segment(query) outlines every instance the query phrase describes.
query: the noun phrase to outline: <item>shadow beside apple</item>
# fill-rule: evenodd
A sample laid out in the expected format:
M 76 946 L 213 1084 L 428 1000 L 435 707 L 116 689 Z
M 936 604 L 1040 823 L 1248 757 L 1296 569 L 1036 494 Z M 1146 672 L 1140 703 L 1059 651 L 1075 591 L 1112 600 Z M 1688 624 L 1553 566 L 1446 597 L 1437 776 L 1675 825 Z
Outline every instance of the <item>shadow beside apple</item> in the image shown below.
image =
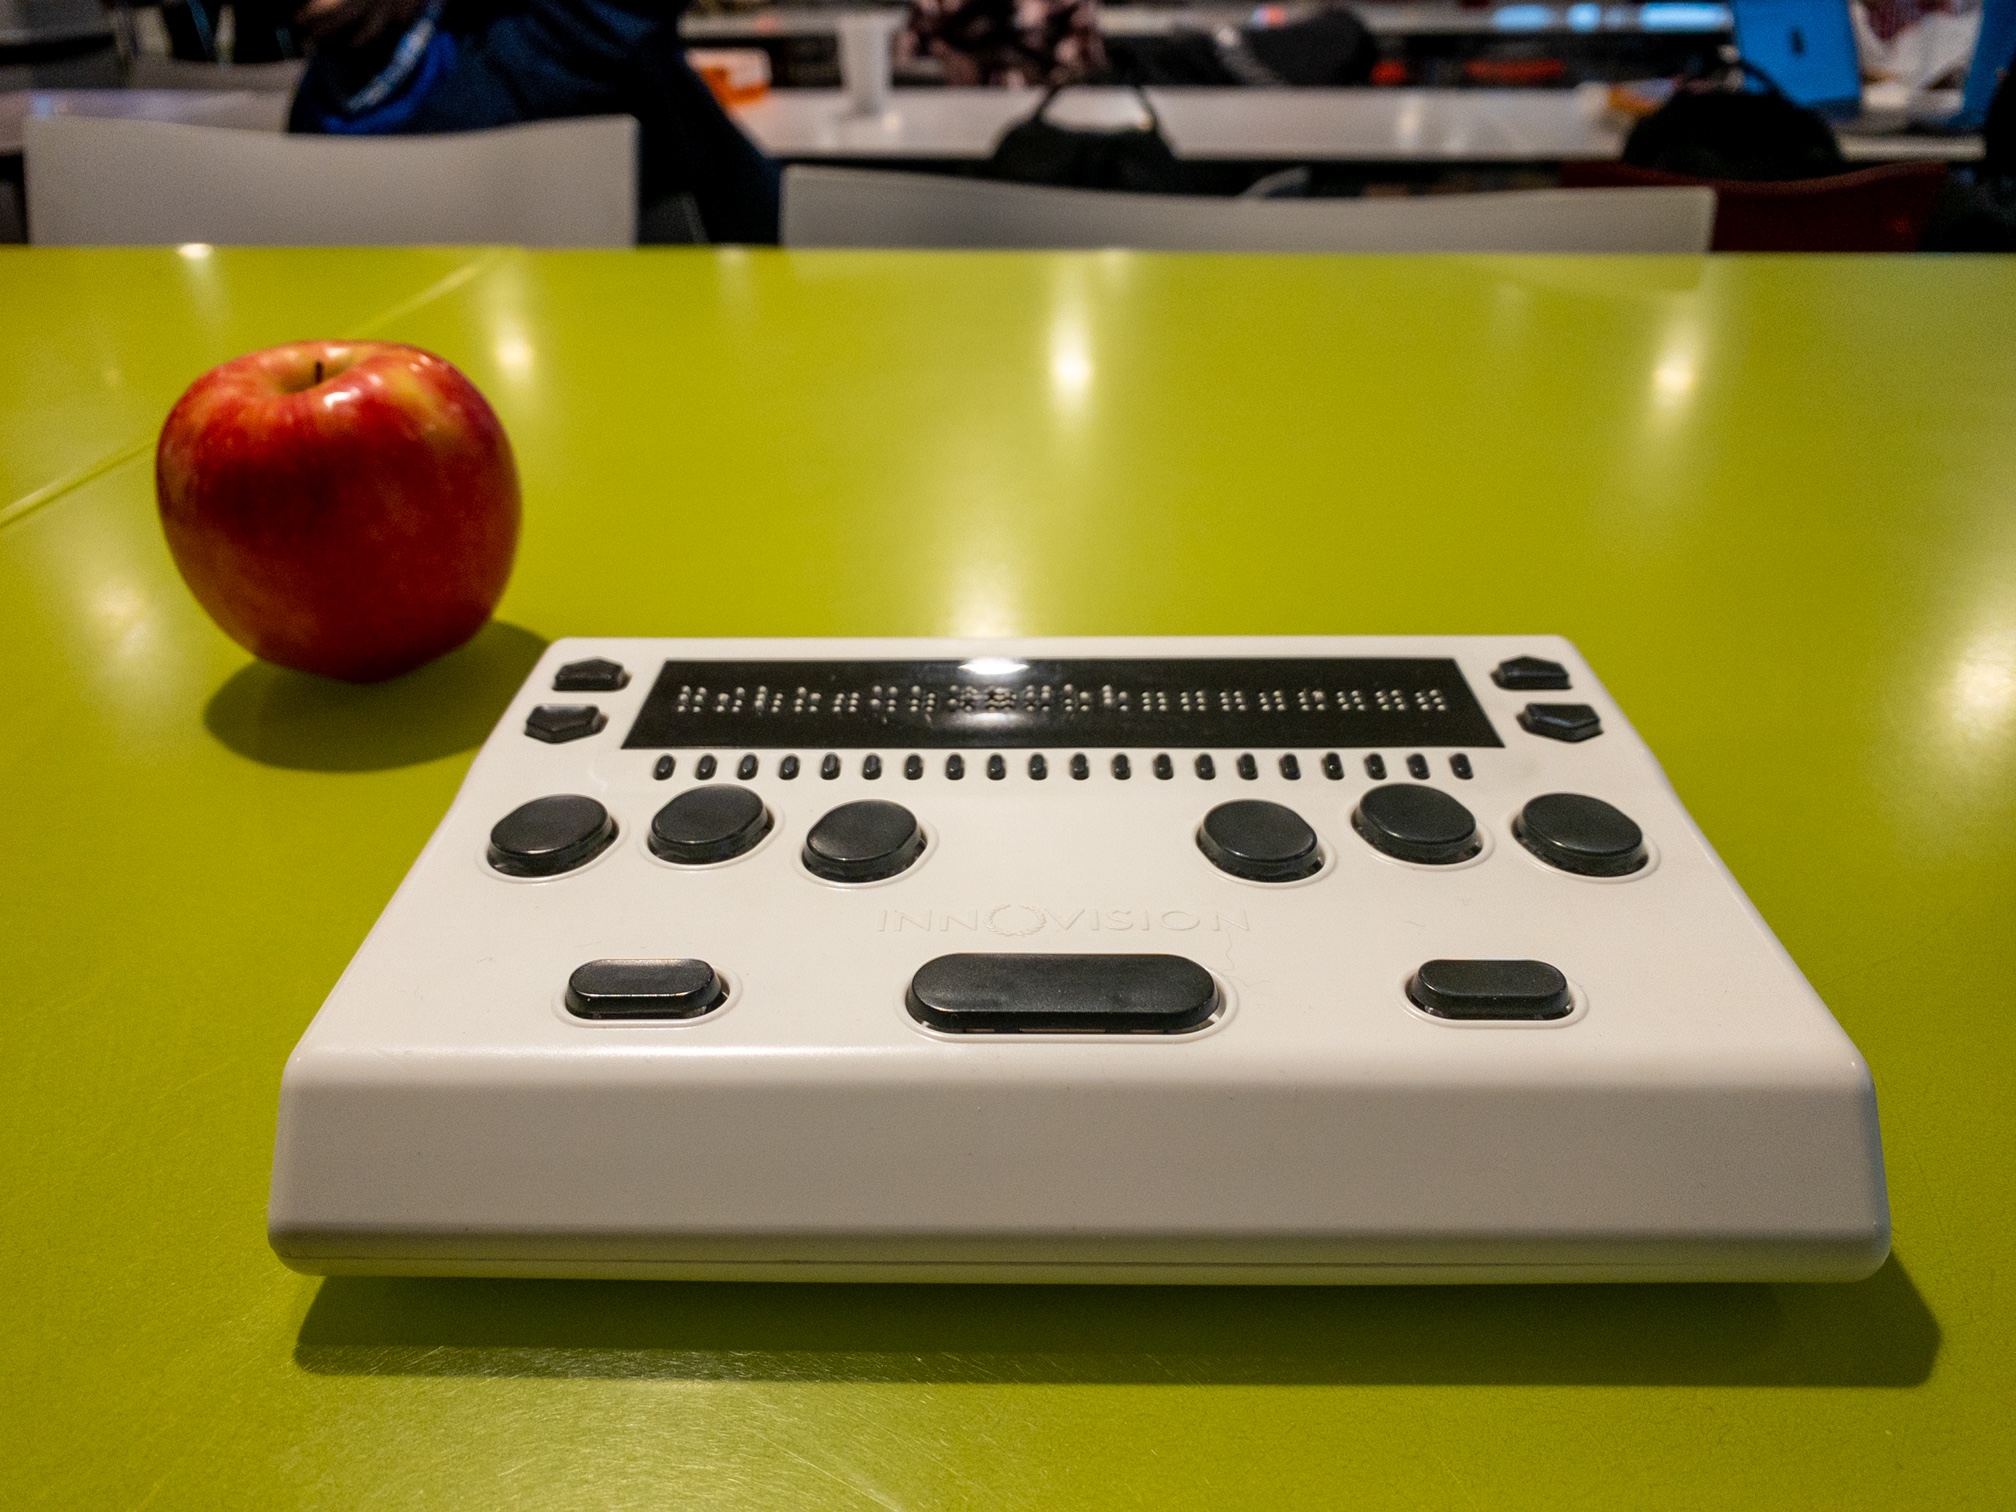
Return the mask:
M 521 627 L 493 620 L 467 644 L 414 671 L 378 684 L 348 684 L 255 661 L 240 669 L 214 693 L 204 711 L 205 727 L 229 749 L 262 763 L 297 770 L 370 771 L 413 765 L 472 749 L 485 739 L 547 645 L 542 638 Z

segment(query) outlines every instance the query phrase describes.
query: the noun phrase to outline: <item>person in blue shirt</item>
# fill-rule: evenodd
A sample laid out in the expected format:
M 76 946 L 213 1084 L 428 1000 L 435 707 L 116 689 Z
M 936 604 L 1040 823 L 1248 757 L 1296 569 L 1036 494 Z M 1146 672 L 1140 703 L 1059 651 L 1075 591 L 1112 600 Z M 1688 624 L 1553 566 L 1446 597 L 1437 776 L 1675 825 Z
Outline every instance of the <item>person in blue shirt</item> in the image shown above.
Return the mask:
M 312 40 L 311 61 L 292 104 L 290 131 L 357 134 L 453 132 L 561 117 L 626 114 L 639 121 L 640 240 L 686 240 L 696 228 L 712 241 L 775 243 L 778 232 L 778 170 L 732 122 L 685 60 L 677 23 L 685 0 L 304 0 L 294 21 Z M 684 206 L 696 208 L 702 226 L 691 229 Z

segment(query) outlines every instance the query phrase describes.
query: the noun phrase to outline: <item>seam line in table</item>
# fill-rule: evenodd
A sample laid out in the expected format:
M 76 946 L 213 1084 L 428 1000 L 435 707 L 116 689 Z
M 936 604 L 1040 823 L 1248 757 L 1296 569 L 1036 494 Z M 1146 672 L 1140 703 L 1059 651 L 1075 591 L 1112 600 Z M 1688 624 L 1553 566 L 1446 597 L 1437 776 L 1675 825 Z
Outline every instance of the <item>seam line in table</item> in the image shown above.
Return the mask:
M 154 437 L 124 443 L 0 508 L 0 533 L 49 504 L 147 452 L 155 445 Z M 404 300 L 356 325 L 350 339 L 361 339 L 462 287 L 502 263 L 513 249 L 493 246 Z

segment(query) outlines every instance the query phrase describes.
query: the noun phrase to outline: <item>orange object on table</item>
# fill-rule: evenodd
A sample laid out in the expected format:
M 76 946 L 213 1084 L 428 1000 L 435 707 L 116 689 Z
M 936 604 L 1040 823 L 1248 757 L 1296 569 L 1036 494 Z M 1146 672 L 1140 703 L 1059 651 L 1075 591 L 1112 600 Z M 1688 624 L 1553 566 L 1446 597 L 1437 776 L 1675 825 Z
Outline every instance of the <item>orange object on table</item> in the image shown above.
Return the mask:
M 769 54 L 760 48 L 744 49 L 692 49 L 687 52 L 687 61 L 725 108 L 749 103 L 766 95 L 772 82 Z

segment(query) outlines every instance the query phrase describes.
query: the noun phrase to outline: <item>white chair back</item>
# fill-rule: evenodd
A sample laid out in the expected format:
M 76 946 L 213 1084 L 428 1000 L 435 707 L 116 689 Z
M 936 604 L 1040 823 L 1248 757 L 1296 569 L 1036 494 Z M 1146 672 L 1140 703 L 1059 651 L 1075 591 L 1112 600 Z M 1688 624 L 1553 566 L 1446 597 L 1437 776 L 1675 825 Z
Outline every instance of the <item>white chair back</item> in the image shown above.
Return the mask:
M 1029 186 L 936 175 L 793 166 L 784 175 L 782 241 L 791 247 L 1033 248 L 1280 252 L 1701 253 L 1708 249 L 1715 211 L 1714 191 L 1702 188 L 1532 190 L 1399 198 L 1282 200 L 1152 195 Z
M 448 135 L 376 137 L 308 136 L 129 120 L 50 115 L 24 121 L 28 229 L 31 240 L 42 245 L 221 244 L 301 246 L 496 243 L 562 247 L 611 247 L 634 245 L 636 230 L 636 123 L 628 116 L 552 121 Z

